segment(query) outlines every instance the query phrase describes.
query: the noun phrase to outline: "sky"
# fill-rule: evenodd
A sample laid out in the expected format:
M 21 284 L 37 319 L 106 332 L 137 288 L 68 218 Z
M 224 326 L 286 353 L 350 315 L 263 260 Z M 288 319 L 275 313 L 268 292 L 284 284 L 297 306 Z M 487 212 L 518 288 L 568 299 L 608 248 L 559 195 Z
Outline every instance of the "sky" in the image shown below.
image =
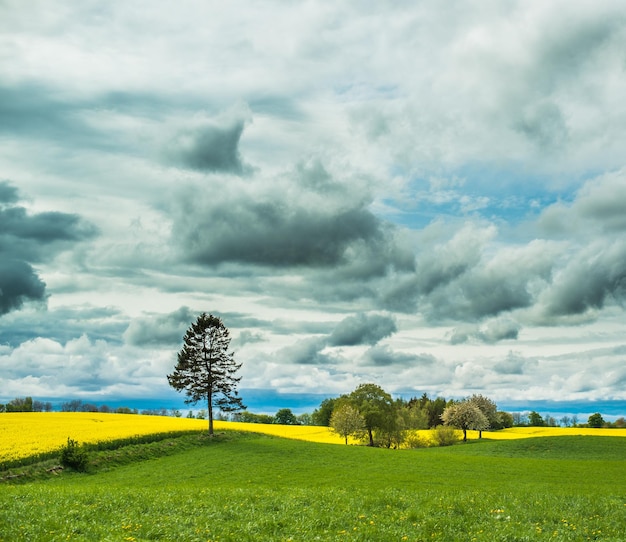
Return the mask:
M 230 331 L 235 359 L 242 363 L 239 391 L 254 412 L 270 411 L 278 405 L 305 409 L 371 381 L 396 396 L 464 397 L 478 392 L 502 405 L 567 404 L 566 411 L 626 413 L 626 4 L 620 1 L 498 1 L 403 2 L 147 1 L 0 0 L 0 402 L 27 395 L 54 401 L 77 399 L 99 403 L 182 404 L 183 398 L 167 385 L 185 331 L 202 311 L 219 316 Z

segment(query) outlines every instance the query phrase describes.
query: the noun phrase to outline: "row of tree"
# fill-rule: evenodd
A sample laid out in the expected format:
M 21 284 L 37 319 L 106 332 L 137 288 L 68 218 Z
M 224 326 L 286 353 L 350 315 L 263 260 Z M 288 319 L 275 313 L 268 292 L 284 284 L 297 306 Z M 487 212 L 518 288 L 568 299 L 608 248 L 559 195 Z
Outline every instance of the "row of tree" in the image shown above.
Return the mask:
M 344 438 L 347 444 L 350 437 L 364 440 L 370 446 L 400 447 L 413 430 L 433 428 L 443 424 L 463 431 L 463 439 L 467 440 L 467 430 L 478 430 L 482 437 L 482 431 L 489 429 L 499 429 L 512 426 L 512 418 L 510 414 L 498 411 L 495 402 L 481 395 L 475 395 L 462 401 L 446 400 L 442 398 L 431 399 L 425 393 L 422 397 L 409 400 L 395 399 L 377 384 L 367 383 L 359 386 L 352 392 L 334 399 L 327 399 L 313 415 L 314 419 L 321 419 L 323 425 L 327 425 Z
M 53 405 L 49 402 L 44 402 L 37 400 L 33 401 L 32 397 L 26 397 L 24 398 L 16 398 L 5 404 L 0 404 L 0 412 L 49 412 L 53 410 Z
M 76 399 L 64 402 L 60 406 L 60 412 L 89 412 L 112 413 L 139 414 L 139 410 L 126 407 L 110 407 L 105 404 L 99 406 Z M 43 402 L 38 400 L 34 400 L 29 396 L 24 398 L 16 398 L 5 404 L 0 404 L 0 413 L 5 412 L 52 412 L 54 409 L 52 402 Z M 168 415 L 167 409 L 156 409 L 140 412 L 143 414 Z
M 393 400 L 389 394 L 375 384 L 362 384 L 349 394 L 324 401 L 311 417 L 313 423 L 329 426 L 348 442 L 349 437 L 365 440 L 370 446 L 379 445 L 390 447 L 399 447 L 413 430 L 435 428 L 445 426 L 458 429 L 463 432 L 463 440 L 467 441 L 467 430 L 474 430 L 479 432 L 480 439 L 484 430 L 497 430 L 518 425 L 542 426 L 549 425 L 554 418 L 547 416 L 548 422 L 537 412 L 532 411 L 525 417 L 498 410 L 494 401 L 477 393 L 462 400 L 446 400 L 440 397 L 431 400 L 426 393 L 419 398 L 413 398 L 408 401 L 401 399 Z M 626 420 L 622 417 L 611 423 L 604 420 L 600 413 L 595 413 L 589 416 L 586 426 L 595 428 L 606 427 L 626 427 Z M 566 425 L 576 425 L 578 420 L 566 417 L 562 422 Z

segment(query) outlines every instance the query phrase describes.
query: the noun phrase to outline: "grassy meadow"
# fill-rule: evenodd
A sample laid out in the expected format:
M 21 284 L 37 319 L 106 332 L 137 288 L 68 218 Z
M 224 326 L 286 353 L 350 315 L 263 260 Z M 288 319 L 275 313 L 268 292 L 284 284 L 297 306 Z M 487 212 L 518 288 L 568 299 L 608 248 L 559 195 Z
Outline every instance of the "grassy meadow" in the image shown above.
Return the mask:
M 29 468 L 29 477 L 4 478 L 0 492 L 0 541 L 134 541 L 153 540 L 176 541 L 253 540 L 302 541 L 319 540 L 504 541 L 625 540 L 626 513 L 626 439 L 601 436 L 566 435 L 474 441 L 449 447 L 408 450 L 392 450 L 304 441 L 251 432 L 223 429 L 212 439 L 197 431 L 140 444 L 90 451 L 88 473 L 45 471 L 55 464 L 53 459 Z

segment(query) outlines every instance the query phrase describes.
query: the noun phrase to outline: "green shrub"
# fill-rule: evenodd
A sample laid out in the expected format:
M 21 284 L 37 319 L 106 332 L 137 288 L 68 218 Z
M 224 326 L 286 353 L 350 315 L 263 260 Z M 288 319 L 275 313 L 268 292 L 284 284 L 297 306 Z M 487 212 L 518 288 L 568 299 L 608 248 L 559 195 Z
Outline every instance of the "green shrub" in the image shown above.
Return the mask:
M 453 427 L 444 425 L 440 425 L 435 428 L 433 435 L 433 440 L 437 446 L 449 446 L 454 444 L 459 441 L 461 437 L 459 431 Z
M 408 431 L 404 441 L 404 446 L 411 449 L 420 448 L 426 448 L 430 446 L 430 442 L 429 438 L 421 435 L 416 431 Z
M 88 455 L 81 445 L 77 442 L 68 437 L 66 446 L 61 451 L 60 463 L 65 467 L 68 467 L 81 472 L 85 471 L 88 463 Z

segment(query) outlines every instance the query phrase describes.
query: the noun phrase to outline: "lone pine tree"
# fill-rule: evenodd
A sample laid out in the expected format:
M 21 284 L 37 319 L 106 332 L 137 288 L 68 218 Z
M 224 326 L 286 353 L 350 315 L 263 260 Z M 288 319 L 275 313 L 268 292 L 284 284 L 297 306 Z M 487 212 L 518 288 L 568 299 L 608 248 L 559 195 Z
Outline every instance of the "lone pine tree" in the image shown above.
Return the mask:
M 242 364 L 235 362 L 233 353 L 228 351 L 230 340 L 229 332 L 219 317 L 202 313 L 186 332 L 183 347 L 177 357 L 177 363 L 173 373 L 167 376 L 169 384 L 179 392 L 183 391 L 187 394 L 186 404 L 194 404 L 200 401 L 206 401 L 208 413 L 208 433 L 213 436 L 213 407 L 226 412 L 246 409 L 238 395 L 237 386 L 242 377 L 235 376 Z

